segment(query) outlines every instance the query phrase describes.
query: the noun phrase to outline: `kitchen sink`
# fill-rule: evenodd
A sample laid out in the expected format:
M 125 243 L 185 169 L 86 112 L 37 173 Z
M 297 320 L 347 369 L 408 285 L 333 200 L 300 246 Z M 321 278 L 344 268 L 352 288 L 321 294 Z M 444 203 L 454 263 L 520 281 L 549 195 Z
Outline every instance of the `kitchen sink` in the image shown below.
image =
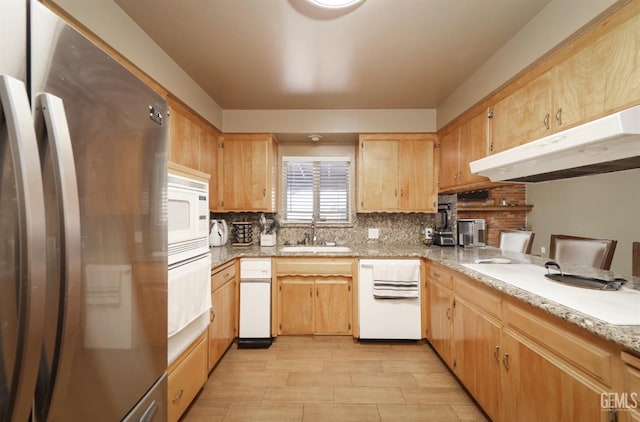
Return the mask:
M 286 253 L 324 253 L 348 253 L 352 251 L 350 247 L 344 246 L 285 246 L 280 249 L 281 252 Z

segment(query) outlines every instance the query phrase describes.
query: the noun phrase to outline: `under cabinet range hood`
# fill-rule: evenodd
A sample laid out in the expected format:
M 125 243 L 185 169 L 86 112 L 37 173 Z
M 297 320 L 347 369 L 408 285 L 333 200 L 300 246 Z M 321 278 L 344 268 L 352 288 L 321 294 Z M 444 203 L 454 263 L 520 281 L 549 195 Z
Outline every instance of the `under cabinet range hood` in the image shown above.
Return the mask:
M 493 181 L 528 182 L 540 182 L 636 168 L 640 168 L 640 105 L 604 117 L 481 159 L 470 163 L 471 172 L 487 177 Z

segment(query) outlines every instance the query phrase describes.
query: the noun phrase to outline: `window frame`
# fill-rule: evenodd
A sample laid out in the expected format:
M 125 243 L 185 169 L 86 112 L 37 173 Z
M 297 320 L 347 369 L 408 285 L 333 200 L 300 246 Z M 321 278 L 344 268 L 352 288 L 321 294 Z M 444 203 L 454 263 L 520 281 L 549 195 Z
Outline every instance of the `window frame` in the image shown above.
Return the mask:
M 347 171 L 347 202 L 346 221 L 324 220 L 320 220 L 318 216 L 320 212 L 320 204 L 319 191 L 314 188 L 313 207 L 313 213 L 316 225 L 326 227 L 352 227 L 354 207 L 353 202 L 354 194 L 353 171 L 353 157 L 345 155 L 329 156 L 303 156 L 287 155 L 281 157 L 280 161 L 282 166 L 280 181 L 281 194 L 281 215 L 283 216 L 282 225 L 290 227 L 308 227 L 312 220 L 286 220 L 287 212 L 286 208 L 287 204 L 287 171 L 288 163 L 293 162 L 309 163 L 330 162 L 345 162 Z

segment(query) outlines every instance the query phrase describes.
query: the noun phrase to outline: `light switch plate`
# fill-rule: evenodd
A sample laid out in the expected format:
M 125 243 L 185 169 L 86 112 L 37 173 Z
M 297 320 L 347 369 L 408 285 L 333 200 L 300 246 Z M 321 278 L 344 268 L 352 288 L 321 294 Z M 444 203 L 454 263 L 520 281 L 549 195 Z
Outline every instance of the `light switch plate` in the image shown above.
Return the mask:
M 379 229 L 377 228 L 369 228 L 368 231 L 368 239 L 378 239 L 379 237 Z

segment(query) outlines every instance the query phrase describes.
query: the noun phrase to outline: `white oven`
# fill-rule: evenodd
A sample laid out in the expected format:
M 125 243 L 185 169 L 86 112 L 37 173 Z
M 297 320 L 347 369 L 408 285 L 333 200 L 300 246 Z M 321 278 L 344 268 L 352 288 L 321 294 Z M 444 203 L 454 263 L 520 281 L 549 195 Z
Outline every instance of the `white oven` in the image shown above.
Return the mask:
M 208 183 L 172 174 L 168 174 L 168 261 L 169 265 L 208 252 L 209 248 L 208 234 L 209 228 Z
M 168 346 L 168 364 L 174 361 L 208 326 L 210 321 L 211 297 L 210 275 L 211 271 L 211 256 L 208 252 L 169 266 L 168 273 L 168 303 L 167 324 Z

